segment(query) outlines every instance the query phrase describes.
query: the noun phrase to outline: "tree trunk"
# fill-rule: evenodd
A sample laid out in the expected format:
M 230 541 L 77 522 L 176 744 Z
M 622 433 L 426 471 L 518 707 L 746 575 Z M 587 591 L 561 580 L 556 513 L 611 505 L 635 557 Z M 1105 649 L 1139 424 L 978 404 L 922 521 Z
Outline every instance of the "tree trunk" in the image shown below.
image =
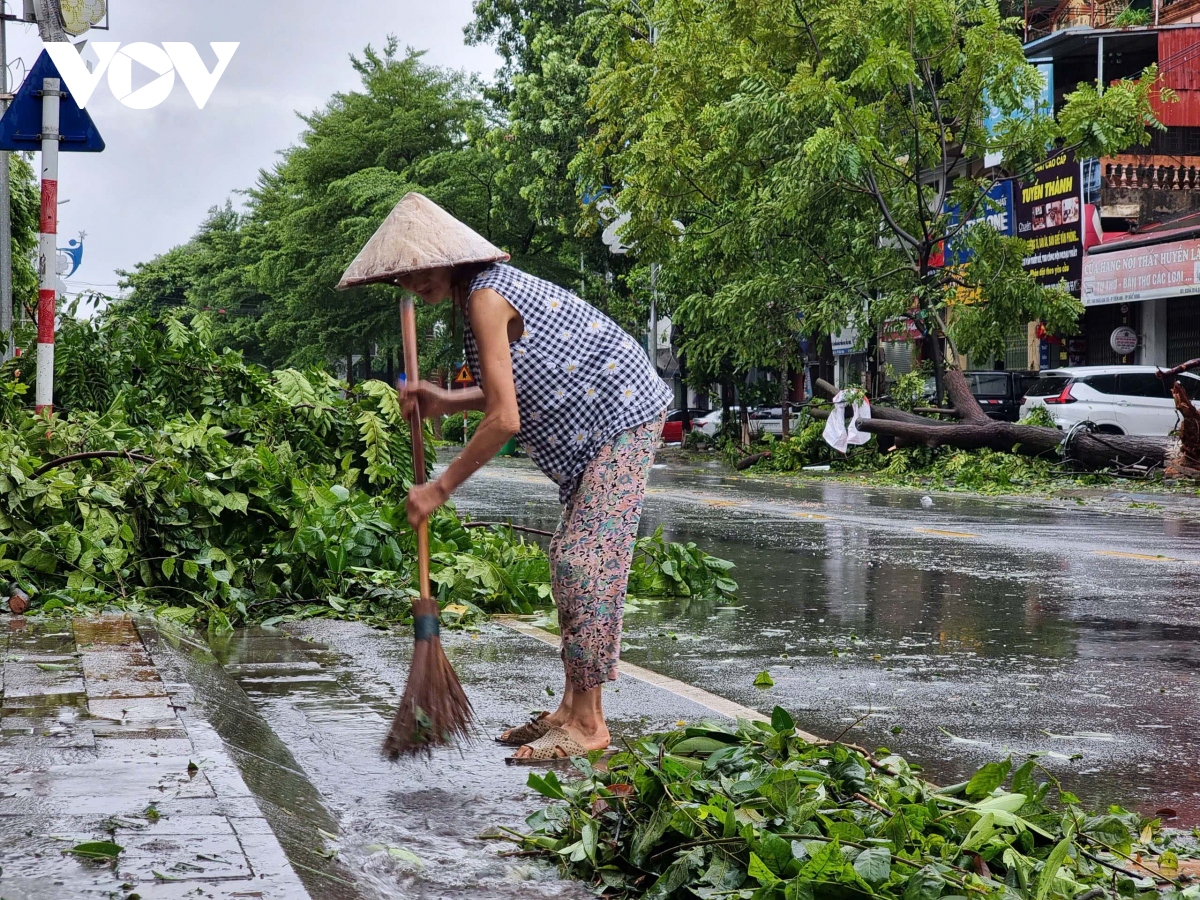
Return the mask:
M 946 393 L 945 376 L 940 340 L 935 333 L 931 331 L 924 336 L 923 346 L 924 354 L 933 364 L 935 383 L 935 405 L 942 405 Z
M 692 428 L 692 420 L 690 414 L 689 389 L 686 364 L 686 355 L 681 348 L 677 354 L 680 380 L 682 385 L 682 439 L 685 443 Z M 682 330 L 676 332 L 675 338 L 682 341 Z
M 1165 437 L 1097 434 L 1079 430 L 1071 436 L 1057 429 L 1000 422 L 989 418 L 975 399 L 962 372 L 951 368 L 945 374 L 946 392 L 960 420 L 956 422 L 937 420 L 882 407 L 872 407 L 872 419 L 857 423 L 860 430 L 872 433 L 885 433 L 898 439 L 931 447 L 948 446 L 963 449 L 988 449 L 1037 456 L 1056 453 L 1066 444 L 1064 458 L 1090 468 L 1124 468 L 1144 472 L 1163 467 L 1186 475 L 1191 467 L 1200 476 L 1200 416 L 1188 401 L 1182 401 L 1189 411 L 1183 411 L 1185 425 L 1181 432 L 1183 439 Z M 833 386 L 820 381 L 821 389 L 832 393 Z
M 353 358 L 351 353 L 347 351 L 346 358 L 346 366 L 347 374 L 346 379 L 348 387 L 352 389 L 354 385 Z
M 722 412 L 721 424 L 721 431 L 730 425 L 730 411 L 733 404 L 732 398 L 733 392 L 731 384 L 727 381 L 722 381 L 720 384 Z
M 790 432 L 790 380 L 786 354 L 785 352 L 781 365 L 781 383 L 780 387 L 781 395 L 782 422 L 781 433 L 783 438 L 788 439 Z
M 866 346 L 868 355 L 868 389 L 872 396 L 880 396 L 885 392 L 884 372 L 879 360 L 880 350 L 877 330 L 870 335 Z
M 1170 387 L 1176 406 L 1182 418 L 1179 430 L 1180 440 L 1178 452 L 1167 459 L 1167 474 L 1172 477 L 1200 478 L 1200 417 L 1184 387 L 1178 380 Z M 1175 369 L 1173 374 L 1193 368 L 1200 367 L 1200 358 Z
M 827 334 L 819 337 L 819 354 L 817 363 L 818 371 L 818 377 L 831 381 L 835 376 L 835 358 L 833 353 L 831 336 Z

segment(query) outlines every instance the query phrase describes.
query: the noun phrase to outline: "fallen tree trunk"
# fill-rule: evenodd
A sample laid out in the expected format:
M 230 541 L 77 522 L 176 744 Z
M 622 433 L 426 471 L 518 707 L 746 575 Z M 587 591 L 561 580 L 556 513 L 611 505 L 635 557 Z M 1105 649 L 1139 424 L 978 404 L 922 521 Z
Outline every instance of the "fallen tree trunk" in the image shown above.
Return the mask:
M 989 418 L 972 394 L 965 378 L 959 370 L 948 370 L 945 379 L 946 392 L 959 421 L 934 419 L 884 407 L 872 407 L 872 419 L 858 422 L 859 431 L 886 434 L 906 443 L 937 447 L 946 446 L 964 449 L 988 449 L 1037 456 L 1061 453 L 1064 459 L 1091 469 L 1114 468 L 1143 474 L 1161 468 L 1176 476 L 1200 477 L 1200 414 L 1195 410 L 1182 386 L 1176 382 L 1173 387 L 1177 405 L 1185 419 L 1180 438 L 1148 436 L 1098 434 L 1085 428 L 1076 428 L 1066 433 L 1057 429 L 1002 422 Z M 832 395 L 834 387 L 819 379 L 816 386 Z

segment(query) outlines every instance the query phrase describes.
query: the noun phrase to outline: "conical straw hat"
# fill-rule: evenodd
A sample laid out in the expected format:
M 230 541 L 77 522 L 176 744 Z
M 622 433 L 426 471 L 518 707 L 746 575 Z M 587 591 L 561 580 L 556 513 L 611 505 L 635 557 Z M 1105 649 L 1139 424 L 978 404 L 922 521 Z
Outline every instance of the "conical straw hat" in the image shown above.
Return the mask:
M 345 272 L 337 289 L 383 282 L 394 282 L 398 276 L 420 270 L 465 264 L 507 261 L 511 257 L 420 193 L 410 192 L 403 197 Z

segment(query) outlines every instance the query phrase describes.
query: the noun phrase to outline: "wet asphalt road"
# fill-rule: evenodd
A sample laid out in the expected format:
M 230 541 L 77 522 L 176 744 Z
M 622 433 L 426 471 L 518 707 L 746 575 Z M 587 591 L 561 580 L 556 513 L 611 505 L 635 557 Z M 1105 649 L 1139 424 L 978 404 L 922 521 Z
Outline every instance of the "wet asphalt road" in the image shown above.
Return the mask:
M 901 752 L 941 783 L 959 781 L 988 759 L 1039 752 L 1046 767 L 1091 805 L 1118 803 L 1147 812 L 1174 810 L 1173 825 L 1200 824 L 1200 523 L 1130 509 L 1124 514 L 1004 501 L 937 496 L 927 509 L 919 494 L 818 480 L 803 488 L 726 476 L 717 470 L 658 467 L 652 478 L 642 533 L 662 525 L 670 539 L 694 542 L 735 562 L 742 595 L 735 604 L 675 601 L 634 605 L 627 615 L 624 658 L 763 711 L 783 704 L 807 731 Z M 459 491 L 457 506 L 477 519 L 511 518 L 515 522 L 553 529 L 559 510 L 553 486 L 525 463 L 491 464 Z M 766 691 L 752 686 L 756 673 L 768 669 L 776 684 Z

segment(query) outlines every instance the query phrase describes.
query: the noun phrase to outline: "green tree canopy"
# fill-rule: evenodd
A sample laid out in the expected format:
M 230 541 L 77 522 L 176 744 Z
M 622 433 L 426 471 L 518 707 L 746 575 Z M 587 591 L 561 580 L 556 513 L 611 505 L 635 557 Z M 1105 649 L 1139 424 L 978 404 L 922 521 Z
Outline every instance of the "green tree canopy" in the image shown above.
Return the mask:
M 1043 87 L 1039 75 L 1026 61 L 1014 19 L 1003 18 L 994 0 L 797 0 L 783 5 L 756 0 L 611 0 L 589 25 L 598 64 L 589 96 L 595 134 L 572 167 L 585 185 L 619 184 L 618 204 L 632 216 L 626 232 L 645 258 L 661 260 L 681 299 L 675 314 L 686 323 L 692 356 L 712 364 L 761 365 L 780 358 L 798 329 L 826 332 L 851 323 L 872 329 L 891 316 L 909 316 L 926 336 L 944 334 L 964 352 L 994 354 L 1011 324 L 1040 318 L 1053 328 L 1070 328 L 1080 307 L 1066 292 L 1038 285 L 1021 269 L 1025 242 L 961 225 L 984 207 L 986 190 L 997 180 L 1027 172 L 1055 143 L 1074 146 L 1082 156 L 1115 151 L 1145 140 L 1156 122 L 1149 105 L 1156 73 L 1099 91 L 1084 85 L 1068 98 L 1059 115 L 1029 115 Z M 973 253 L 965 267 L 934 266 L 936 250 L 957 239 Z M 983 170 L 984 153 L 1000 154 L 1001 168 Z M 991 106 L 1000 114 L 996 128 L 983 127 Z M 965 290 L 975 302 L 954 304 Z

